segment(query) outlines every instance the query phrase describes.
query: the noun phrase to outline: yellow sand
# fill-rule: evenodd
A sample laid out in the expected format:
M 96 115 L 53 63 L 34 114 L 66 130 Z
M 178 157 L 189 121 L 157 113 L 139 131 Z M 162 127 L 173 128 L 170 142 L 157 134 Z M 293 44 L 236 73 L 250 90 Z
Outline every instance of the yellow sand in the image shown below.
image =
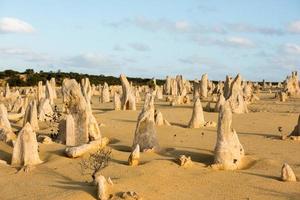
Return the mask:
M 157 127 L 158 138 L 162 150 L 160 154 L 150 153 L 141 153 L 141 165 L 134 167 L 127 166 L 127 160 L 130 153 L 137 117 L 142 104 L 138 104 L 137 111 L 113 111 L 113 103 L 99 104 L 97 96 L 93 98 L 93 112 L 99 123 L 105 124 L 101 129 L 102 135 L 111 139 L 109 146 L 112 150 L 112 160 L 109 165 L 102 173 L 106 177 L 110 177 L 115 184 L 111 193 L 134 191 L 145 199 L 154 200 L 223 199 L 263 199 L 296 199 L 300 199 L 300 182 L 292 183 L 281 182 L 279 178 L 282 164 L 286 162 L 292 167 L 296 175 L 300 177 L 300 141 L 280 140 L 279 125 L 285 133 L 291 132 L 296 124 L 300 108 L 300 100 L 293 99 L 283 103 L 278 103 L 270 98 L 275 95 L 264 94 L 261 101 L 251 105 L 249 109 L 255 111 L 248 114 L 233 114 L 233 126 L 236 130 L 247 155 L 245 160 L 247 163 L 244 170 L 230 171 L 215 171 L 207 166 L 213 162 L 213 152 L 216 139 L 216 128 L 208 128 L 192 129 L 186 128 L 192 113 L 192 104 L 172 107 L 167 103 L 162 101 L 156 102 L 156 108 L 160 109 L 164 116 L 173 126 L 167 126 Z M 96 187 L 90 184 L 90 176 L 81 174 L 79 162 L 81 158 L 74 159 L 68 158 L 64 155 L 65 145 L 56 144 L 40 144 L 40 156 L 44 163 L 38 166 L 29 173 L 21 172 L 10 166 L 0 165 L 0 199 L 45 199 L 53 200 L 57 199 L 86 200 L 96 198 Z M 13 148 L 0 141 L 0 159 L 10 162 Z M 183 154 L 192 158 L 194 165 L 190 168 L 182 168 L 174 161 Z M 205 120 L 217 122 L 218 113 L 204 112 Z M 20 124 L 13 124 L 18 130 Z M 207 102 L 203 101 L 204 108 Z

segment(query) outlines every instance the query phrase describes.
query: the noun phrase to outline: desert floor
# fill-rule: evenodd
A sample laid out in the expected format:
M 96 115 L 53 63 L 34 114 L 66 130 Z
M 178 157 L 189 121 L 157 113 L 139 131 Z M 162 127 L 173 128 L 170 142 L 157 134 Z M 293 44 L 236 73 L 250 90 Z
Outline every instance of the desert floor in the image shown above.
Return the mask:
M 281 140 L 278 126 L 282 127 L 284 133 L 290 133 L 296 124 L 300 110 L 300 99 L 291 99 L 283 103 L 277 102 L 273 98 L 275 94 L 262 94 L 261 100 L 249 106 L 251 112 L 247 114 L 233 114 L 233 127 L 236 131 L 247 155 L 248 164 L 245 169 L 234 171 L 216 171 L 208 167 L 213 161 L 213 152 L 216 139 L 216 128 L 208 128 L 192 129 L 186 128 L 192 113 L 192 105 L 179 105 L 172 107 L 166 102 L 162 101 L 155 102 L 155 106 L 162 112 L 164 116 L 173 126 L 167 126 L 157 127 L 157 133 L 161 149 L 161 153 L 141 153 L 141 165 L 134 167 L 127 166 L 127 159 L 130 154 L 137 118 L 143 103 L 139 103 L 137 111 L 113 111 L 113 103 L 99 104 L 97 96 L 93 97 L 92 102 L 93 112 L 99 123 L 106 124 L 100 127 L 103 136 L 110 139 L 109 147 L 112 148 L 112 159 L 107 167 L 102 172 L 105 177 L 110 177 L 114 183 L 111 193 L 116 193 L 128 191 L 134 191 L 144 198 L 150 200 L 225 199 L 270 199 L 274 200 L 285 199 L 300 199 L 300 182 L 294 182 L 288 183 L 280 181 L 281 166 L 286 162 L 292 167 L 296 175 L 300 178 L 300 141 Z M 15 199 L 38 199 L 81 200 L 96 199 L 97 188 L 92 185 L 90 176 L 81 174 L 79 162 L 82 158 L 72 159 L 66 157 L 64 153 L 65 146 L 57 143 L 52 144 L 40 144 L 40 157 L 44 162 L 28 173 L 18 171 L 18 169 L 0 164 L 0 200 Z M 190 156 L 195 163 L 191 168 L 182 168 L 174 161 L 182 154 Z M 12 152 L 12 147 L 0 141 L 0 158 L 10 163 Z M 205 120 L 217 122 L 218 113 L 212 112 L 204 112 Z M 22 124 L 23 123 L 12 123 L 15 131 L 19 130 Z M 203 108 L 208 102 L 203 101 Z M 56 102 L 61 105 L 61 99 Z M 47 127 L 44 123 L 40 127 Z

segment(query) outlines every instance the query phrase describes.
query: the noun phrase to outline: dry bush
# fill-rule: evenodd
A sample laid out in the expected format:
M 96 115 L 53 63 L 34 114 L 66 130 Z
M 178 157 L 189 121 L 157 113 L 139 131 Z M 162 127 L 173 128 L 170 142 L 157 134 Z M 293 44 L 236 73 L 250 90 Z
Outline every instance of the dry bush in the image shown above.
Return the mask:
M 106 167 L 107 167 L 109 162 L 111 158 L 111 149 L 109 148 L 103 148 L 94 153 L 90 154 L 88 158 L 84 159 L 82 159 L 80 163 L 81 171 L 82 174 L 90 174 L 94 181 L 94 179 L 97 172 L 100 171 Z
M 58 126 L 61 119 L 62 114 L 60 113 L 62 113 L 58 108 L 56 104 L 53 110 L 53 114 L 51 115 L 47 115 L 45 116 L 52 118 L 48 121 L 44 121 L 47 123 L 48 127 L 52 127 L 51 128 L 50 132 L 51 130 L 50 136 L 53 140 L 57 140 L 58 136 Z

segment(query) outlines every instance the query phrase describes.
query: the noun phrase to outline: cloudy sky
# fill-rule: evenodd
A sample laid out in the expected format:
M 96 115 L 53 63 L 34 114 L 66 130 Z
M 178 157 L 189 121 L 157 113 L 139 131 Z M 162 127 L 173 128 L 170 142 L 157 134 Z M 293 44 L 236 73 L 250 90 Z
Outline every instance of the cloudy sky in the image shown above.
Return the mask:
M 224 79 L 226 74 L 234 75 L 240 72 L 246 79 L 257 80 L 281 80 L 294 69 L 300 71 L 300 0 L 253 0 L 249 1 L 237 0 L 212 0 L 208 1 L 190 0 L 74 0 L 0 0 L 0 69 L 14 69 L 23 71 L 27 68 L 32 68 L 36 70 L 52 71 L 61 70 L 94 74 L 117 75 L 124 73 L 131 76 L 163 78 L 167 75 L 181 74 L 190 79 L 200 78 L 202 73 L 208 73 L 210 79 Z

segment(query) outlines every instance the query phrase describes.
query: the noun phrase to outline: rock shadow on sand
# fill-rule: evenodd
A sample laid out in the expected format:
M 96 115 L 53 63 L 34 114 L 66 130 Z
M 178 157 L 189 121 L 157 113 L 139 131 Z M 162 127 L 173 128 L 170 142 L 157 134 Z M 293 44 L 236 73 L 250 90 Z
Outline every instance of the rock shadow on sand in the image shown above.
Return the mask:
M 127 160 L 121 160 L 113 159 L 113 157 L 110 161 L 121 165 L 125 165 L 130 167 Z M 139 161 L 139 165 L 138 163 L 139 166 L 149 163 L 151 161 Z
M 49 151 L 50 156 L 52 154 L 63 157 L 66 157 L 65 149 L 55 149 L 57 150 Z
M 90 182 L 86 182 L 74 180 L 71 178 L 63 174 L 53 170 L 49 170 L 51 171 L 48 171 L 47 175 L 51 175 L 57 178 L 56 179 L 55 184 L 49 185 L 49 186 L 57 188 L 66 190 L 70 190 L 74 191 L 74 192 L 79 190 L 87 193 L 97 199 L 97 195 L 96 197 L 97 192 L 97 188 Z
M 251 175 L 256 176 L 257 176 L 269 179 L 273 179 L 279 181 L 281 180 L 280 177 L 276 176 L 263 174 L 251 172 L 247 172 L 245 171 L 241 173 Z
M 238 135 L 246 135 L 259 136 L 271 139 L 276 139 L 281 140 L 281 136 L 279 135 L 272 134 L 260 133 L 256 133 L 242 132 L 238 132 Z
M 137 121 L 137 120 L 123 119 L 112 119 L 118 121 L 123 122 L 136 123 Z
M 168 148 L 164 149 L 160 149 L 162 150 L 158 154 L 166 157 L 170 157 L 173 158 L 175 162 L 176 162 L 178 158 L 182 155 L 189 156 L 191 157 L 192 161 L 201 163 L 206 165 L 207 166 L 211 165 L 213 163 L 214 159 L 214 155 L 210 153 L 206 153 L 193 151 L 180 149 L 172 148 Z
M 111 148 L 118 151 L 125 152 L 131 152 L 132 151 L 132 147 L 131 146 L 121 145 L 110 145 Z
M 70 190 L 77 191 L 79 190 L 87 193 L 94 197 L 96 199 L 97 199 L 97 195 L 96 197 L 97 192 L 97 188 L 93 185 L 91 183 L 75 181 L 57 181 L 55 185 L 50 185 L 50 186 L 66 190 Z
M 267 188 L 254 186 L 253 188 L 254 188 L 260 191 L 261 193 L 270 197 L 271 200 L 273 195 L 274 198 L 279 198 L 279 197 L 292 200 L 298 200 L 300 196 L 300 192 L 295 192 L 289 193 L 291 192 L 285 192 L 279 191 L 274 189 L 274 190 Z
M 0 159 L 6 161 L 8 163 L 10 163 L 12 158 L 12 154 L 7 152 L 0 149 L 0 156 L 1 154 Z
M 170 122 L 171 126 L 175 126 L 183 128 L 188 128 L 188 125 L 175 122 Z

